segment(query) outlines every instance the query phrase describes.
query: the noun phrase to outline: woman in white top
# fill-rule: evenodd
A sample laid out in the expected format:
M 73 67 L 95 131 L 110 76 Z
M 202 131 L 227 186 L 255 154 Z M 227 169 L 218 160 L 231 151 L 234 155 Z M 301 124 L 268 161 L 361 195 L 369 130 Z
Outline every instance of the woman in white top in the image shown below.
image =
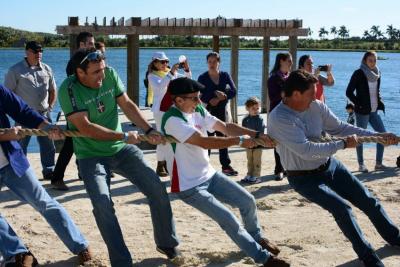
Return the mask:
M 385 111 L 385 107 L 380 94 L 381 73 L 378 68 L 376 63 L 377 61 L 377 56 L 376 52 L 368 51 L 364 55 L 359 69 L 354 72 L 347 88 L 346 93 L 347 97 L 353 102 L 355 107 L 356 123 L 357 126 L 366 129 L 369 123 L 376 132 L 386 132 L 384 125 L 378 111 Z M 384 150 L 384 146 L 380 144 L 377 144 L 376 161 L 375 170 L 382 170 L 386 168 L 382 163 Z M 357 148 L 357 157 L 359 165 L 359 172 L 368 172 L 363 159 L 363 146 L 360 144 Z
M 164 52 L 155 52 L 152 57 L 152 60 L 148 67 L 148 73 L 147 77 L 148 81 L 148 97 L 147 102 L 152 104 L 152 109 L 153 115 L 156 125 L 158 131 L 161 131 L 161 120 L 163 115 L 169 108 L 172 104 L 172 100 L 169 93 L 167 91 L 170 81 L 178 77 L 182 77 L 184 76 L 190 78 L 192 77 L 189 65 L 186 59 L 183 62 L 174 64 L 170 69 L 169 64 L 169 59 Z M 166 167 L 165 156 L 163 152 L 164 145 L 157 145 L 157 167 L 156 171 L 159 176 L 166 176 L 168 175 Z M 178 73 L 178 69 L 184 69 L 184 75 Z

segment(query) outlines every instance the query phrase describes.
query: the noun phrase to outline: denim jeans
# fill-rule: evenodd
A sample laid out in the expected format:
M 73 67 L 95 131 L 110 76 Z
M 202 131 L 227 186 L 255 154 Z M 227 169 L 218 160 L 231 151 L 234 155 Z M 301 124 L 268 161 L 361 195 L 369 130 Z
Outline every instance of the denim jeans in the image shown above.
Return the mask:
M 42 174 L 45 175 L 52 173 L 55 167 L 55 146 L 53 140 L 50 139 L 46 136 L 36 136 L 39 146 L 40 152 L 40 156 L 42 168 Z M 27 150 L 31 137 L 32 136 L 26 136 L 26 137 L 20 140 L 19 142 L 23 151 L 26 156 L 27 154 Z M 49 117 L 47 113 L 41 113 L 42 115 L 46 117 L 49 122 L 51 122 L 51 118 Z
M 261 239 L 262 235 L 257 216 L 257 209 L 254 197 L 242 187 L 221 173 L 217 172 L 211 179 L 193 188 L 177 193 L 178 196 L 181 200 L 197 209 L 210 217 L 220 225 L 220 226 L 227 234 L 239 247 L 245 254 L 254 259 L 254 261 L 261 264 L 266 262 L 270 255 L 268 251 L 263 248 L 256 242 Z M 244 227 L 235 216 L 222 202 L 224 202 L 234 207 L 239 208 Z
M 292 176 L 288 177 L 289 184 L 300 194 L 311 201 L 314 202 L 331 213 L 336 221 L 340 229 L 352 244 L 353 248 L 361 260 L 369 254 L 373 253 L 373 249 L 366 239 L 359 226 L 353 213 L 348 201 L 365 213 L 369 218 L 382 237 L 390 244 L 394 244 L 400 241 L 400 237 L 399 230 L 388 216 L 380 203 L 356 177 L 346 169 L 344 165 L 333 157 L 331 161 L 329 168 L 325 171 L 318 174 L 299 176 Z
M 386 130 L 380 116 L 377 112 L 371 112 L 370 114 L 366 115 L 356 113 L 356 124 L 358 127 L 366 129 L 368 125 L 368 123 L 370 123 L 373 129 L 377 132 L 386 132 Z M 376 164 L 382 164 L 383 159 L 384 147 L 382 144 L 377 143 L 376 150 Z M 358 163 L 361 164 L 359 165 L 364 164 L 363 153 L 363 145 L 361 144 L 356 147 Z
M 35 176 L 33 171 L 30 167 L 23 176 L 18 177 L 13 170 L 10 165 L 0 169 L 0 186 L 5 185 L 23 201 L 28 203 L 39 212 L 47 221 L 62 241 L 72 253 L 77 254 L 88 247 L 88 243 L 83 236 L 66 211 L 57 201 L 50 197 Z M 6 259 L 15 255 L 27 251 L 26 247 L 3 217 L 0 214 L 0 251 Z
M 178 244 L 169 198 L 165 187 L 160 179 L 144 160 L 142 151 L 133 145 L 126 145 L 123 149 L 114 155 L 109 157 L 98 157 L 79 159 L 79 171 L 93 206 L 93 212 L 100 232 L 107 246 L 111 263 L 112 266 L 119 267 L 132 266 L 132 258 L 124 241 L 119 223 L 115 213 L 114 204 L 110 192 L 110 173 L 112 171 L 125 177 L 139 188 L 139 190 L 148 198 L 150 208 L 154 232 L 155 244 L 160 247 L 176 247 Z

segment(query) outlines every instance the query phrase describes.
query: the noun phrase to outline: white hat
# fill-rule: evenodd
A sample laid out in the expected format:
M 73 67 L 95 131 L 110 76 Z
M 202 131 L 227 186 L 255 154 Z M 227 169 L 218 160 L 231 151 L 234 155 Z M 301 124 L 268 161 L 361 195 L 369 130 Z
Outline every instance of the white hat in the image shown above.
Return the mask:
M 152 57 L 152 60 L 169 60 L 169 59 L 164 52 L 155 52 Z

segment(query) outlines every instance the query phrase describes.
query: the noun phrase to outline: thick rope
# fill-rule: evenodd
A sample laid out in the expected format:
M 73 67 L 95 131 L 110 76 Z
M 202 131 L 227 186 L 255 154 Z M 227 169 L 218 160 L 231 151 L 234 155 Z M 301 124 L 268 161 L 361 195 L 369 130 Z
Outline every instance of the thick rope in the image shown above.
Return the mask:
M 381 136 L 358 136 L 357 139 L 358 144 L 367 143 L 379 143 L 384 145 L 388 144 L 385 138 Z M 44 130 L 37 129 L 21 128 L 19 132 L 21 136 L 47 136 L 48 132 Z M 324 137 L 312 142 L 319 143 L 324 143 L 337 141 L 346 139 L 346 137 Z M 72 137 L 84 137 L 86 136 L 77 131 L 66 130 L 62 131 L 65 136 Z M 178 140 L 171 136 L 164 136 L 165 141 L 168 143 L 179 143 Z M 149 142 L 151 138 L 147 135 L 139 134 L 138 138 L 141 141 Z M 268 147 L 261 138 L 253 139 L 256 144 L 261 146 Z M 0 134 L 12 129 L 8 128 L 0 128 Z M 396 135 L 397 143 L 400 142 L 400 137 Z M 277 141 L 273 140 L 276 147 Z

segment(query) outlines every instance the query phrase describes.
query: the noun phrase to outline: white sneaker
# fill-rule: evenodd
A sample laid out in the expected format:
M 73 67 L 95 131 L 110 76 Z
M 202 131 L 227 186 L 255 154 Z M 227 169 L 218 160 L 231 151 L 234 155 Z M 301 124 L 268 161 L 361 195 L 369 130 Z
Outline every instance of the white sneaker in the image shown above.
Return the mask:
M 376 164 L 375 167 L 376 172 L 378 170 L 384 170 L 388 169 L 388 167 L 382 164 Z
M 359 172 L 366 173 L 368 172 L 368 170 L 364 164 L 360 164 L 362 165 L 359 165 L 359 170 L 358 168 Z

